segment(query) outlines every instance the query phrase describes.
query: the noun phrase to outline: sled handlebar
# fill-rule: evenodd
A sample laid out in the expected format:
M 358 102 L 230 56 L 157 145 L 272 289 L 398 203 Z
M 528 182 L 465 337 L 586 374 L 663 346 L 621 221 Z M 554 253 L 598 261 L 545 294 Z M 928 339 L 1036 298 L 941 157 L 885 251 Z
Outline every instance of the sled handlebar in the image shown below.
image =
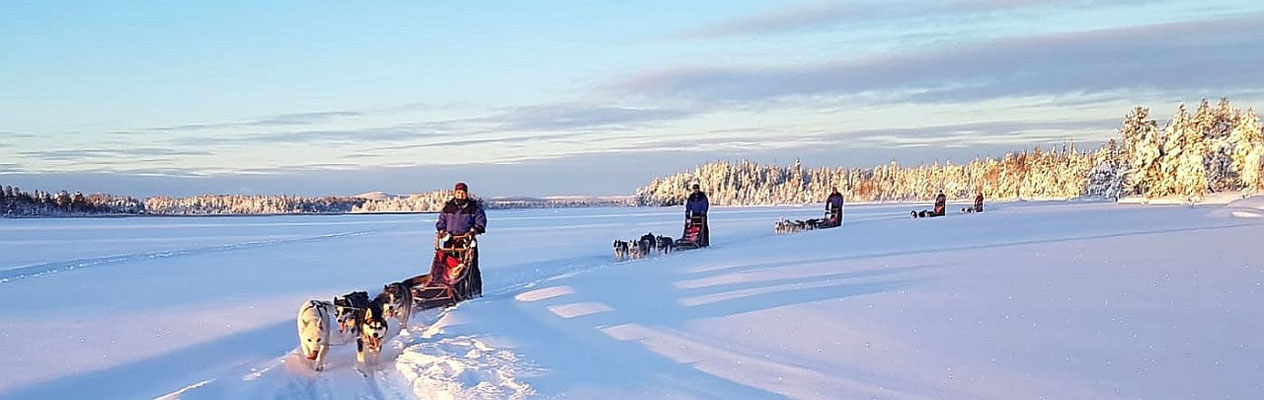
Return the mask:
M 435 250 L 440 251 L 460 251 L 475 247 L 476 241 L 474 232 L 468 232 L 457 236 L 447 232 L 439 232 L 435 238 Z M 469 244 L 469 246 L 464 248 L 456 247 L 444 247 L 443 244 L 454 239 L 465 239 Z

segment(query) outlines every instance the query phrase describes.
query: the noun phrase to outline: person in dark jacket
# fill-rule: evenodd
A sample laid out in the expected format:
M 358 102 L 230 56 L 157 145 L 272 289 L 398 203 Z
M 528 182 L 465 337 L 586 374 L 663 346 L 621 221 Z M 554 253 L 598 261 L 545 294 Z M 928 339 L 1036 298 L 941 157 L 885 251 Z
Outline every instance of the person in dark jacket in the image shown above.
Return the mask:
M 946 212 L 946 197 L 942 190 L 941 190 L 936 197 L 933 213 L 933 216 L 944 216 Z
M 974 206 L 974 212 L 979 213 L 983 212 L 983 203 L 984 199 L 981 190 L 977 195 L 975 199 Z
M 698 243 L 699 247 L 705 247 L 709 245 L 709 229 L 707 219 L 707 215 L 709 208 L 709 201 L 705 193 L 701 191 L 699 184 L 695 183 L 692 186 L 692 191 L 688 197 L 686 203 L 686 221 L 688 221 L 693 217 L 701 217 L 702 221 L 702 228 Z
M 827 199 L 828 224 L 833 227 L 840 226 L 842 221 L 842 211 L 844 203 L 844 199 L 838 189 L 834 187 L 832 192 Z
M 469 197 L 467 183 L 459 182 L 454 186 L 453 197 L 444 206 L 438 217 L 436 224 L 437 234 L 441 236 L 448 233 L 456 236 L 470 233 L 475 235 L 485 233 L 487 220 L 485 212 L 480 202 Z M 478 266 L 478 248 L 474 247 L 472 251 L 473 264 L 468 266 L 470 269 L 471 297 L 481 297 L 481 273 Z M 436 254 L 436 262 L 441 261 Z

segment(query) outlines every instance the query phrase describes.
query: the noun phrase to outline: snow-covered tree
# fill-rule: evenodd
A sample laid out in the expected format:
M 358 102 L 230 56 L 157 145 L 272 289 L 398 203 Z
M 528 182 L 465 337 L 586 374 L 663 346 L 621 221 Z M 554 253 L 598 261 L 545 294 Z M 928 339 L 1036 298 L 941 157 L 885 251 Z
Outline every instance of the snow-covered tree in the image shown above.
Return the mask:
M 1228 139 L 1233 148 L 1232 155 L 1233 168 L 1240 176 L 1240 187 L 1245 189 L 1254 190 L 1264 189 L 1264 183 L 1261 179 L 1262 158 L 1264 160 L 1264 136 L 1261 132 L 1261 127 L 1259 119 L 1252 108 L 1242 112 L 1238 112 L 1236 116 Z
M 1170 177 L 1162 187 L 1162 191 L 1157 195 L 1175 194 L 1187 199 L 1198 199 L 1206 194 L 1208 185 L 1204 161 L 1206 146 L 1197 120 L 1190 115 L 1182 104 L 1166 128 L 1162 166 L 1165 177 Z
M 1125 180 L 1127 190 L 1132 194 L 1142 194 L 1150 192 L 1152 188 L 1160 186 L 1163 179 L 1163 174 L 1160 162 L 1162 153 L 1161 146 L 1161 133 L 1156 121 L 1149 117 L 1149 109 L 1144 107 L 1135 107 L 1125 118 L 1119 131 L 1124 149 L 1124 167 L 1127 172 Z

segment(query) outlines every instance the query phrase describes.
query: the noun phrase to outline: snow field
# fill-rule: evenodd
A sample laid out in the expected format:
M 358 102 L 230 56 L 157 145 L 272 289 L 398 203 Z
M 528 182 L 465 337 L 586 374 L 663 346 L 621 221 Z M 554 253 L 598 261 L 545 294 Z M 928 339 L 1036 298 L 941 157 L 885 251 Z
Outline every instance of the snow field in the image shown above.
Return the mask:
M 909 205 L 849 206 L 843 228 L 774 236 L 771 226 L 780 216 L 803 219 L 820 216 L 817 207 L 720 209 L 712 217 L 713 248 L 614 264 L 609 242 L 651 232 L 678 237 L 681 217 L 676 209 L 599 209 L 494 211 L 481 247 L 486 296 L 441 312 L 425 312 L 388 344 L 383 364 L 362 376 L 350 346 L 335 348 L 324 373 L 314 374 L 295 352 L 294 309 L 303 300 L 368 289 L 415 274 L 429 258 L 429 216 L 363 216 L 16 220 L 0 225 L 0 250 L 19 255 L 0 264 L 10 280 L 0 283 L 0 299 L 23 306 L 2 310 L 0 354 L 0 398 L 136 397 L 329 399 L 490 398 L 985 398 L 1261 398 L 1261 379 L 1264 267 L 1253 247 L 1263 231 L 1256 198 L 1218 206 L 1149 206 L 1075 202 L 989 204 L 988 213 L 909 220 Z M 59 245 L 76 249 L 63 254 L 46 250 Z M 70 246 L 81 239 L 97 245 Z

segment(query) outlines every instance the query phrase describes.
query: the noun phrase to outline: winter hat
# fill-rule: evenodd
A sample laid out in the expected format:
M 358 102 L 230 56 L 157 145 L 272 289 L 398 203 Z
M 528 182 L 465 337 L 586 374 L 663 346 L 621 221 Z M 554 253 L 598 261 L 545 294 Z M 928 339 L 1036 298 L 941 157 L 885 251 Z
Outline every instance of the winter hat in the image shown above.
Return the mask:
M 694 190 L 700 189 L 700 185 L 698 183 L 694 183 L 693 185 L 692 183 L 691 189 L 696 189 Z
M 455 185 L 454 190 L 463 191 L 468 191 L 468 187 L 466 183 L 462 182 L 457 182 Z

